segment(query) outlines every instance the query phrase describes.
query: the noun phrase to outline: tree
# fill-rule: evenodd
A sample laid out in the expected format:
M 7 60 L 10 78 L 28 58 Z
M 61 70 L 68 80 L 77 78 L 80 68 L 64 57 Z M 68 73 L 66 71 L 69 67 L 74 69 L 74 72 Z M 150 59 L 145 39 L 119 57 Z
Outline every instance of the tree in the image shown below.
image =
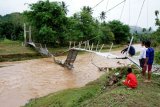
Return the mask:
M 152 31 L 152 27 L 149 27 L 148 31 L 151 32 Z
M 92 8 L 88 6 L 84 6 L 81 10 L 82 12 L 86 12 L 90 14 L 90 16 L 93 12 L 92 13 Z
M 159 12 L 157 9 L 155 12 L 156 17 L 158 18 Z
M 120 43 L 122 43 L 128 41 L 128 37 L 130 36 L 130 31 L 129 33 L 130 29 L 128 25 L 125 25 L 119 21 L 115 20 L 112 21 L 111 20 L 108 24 L 108 25 L 113 33 L 115 37 L 115 42 L 119 44 Z
M 6 14 L 8 15 L 1 16 L 0 21 L 0 38 L 2 39 L 6 37 L 7 39 L 14 40 L 19 40 L 21 39 L 22 41 L 23 29 L 23 25 L 22 27 L 23 23 L 22 25 L 23 21 L 23 15 L 20 13 L 12 13 L 10 14 Z
M 100 18 L 103 22 L 105 20 L 106 16 L 106 12 L 102 11 L 100 14 Z
M 62 1 L 61 4 L 64 12 L 66 15 L 68 11 L 67 7 L 69 7 L 65 4 L 66 3 Z
M 115 40 L 115 36 L 114 35 L 112 31 L 111 33 L 111 30 L 107 24 L 106 23 L 102 23 L 101 26 L 100 30 L 101 28 L 101 34 L 100 38 L 101 36 L 101 41 L 104 43 L 109 44 L 109 43 L 114 41 Z
M 157 9 L 155 12 L 156 20 L 155 18 L 156 22 L 155 24 L 158 26 L 160 26 L 160 22 L 158 17 L 159 13 L 159 11 Z
M 37 31 L 37 36 L 36 34 L 35 39 L 39 42 L 43 43 L 56 44 L 54 43 L 58 42 L 62 44 L 64 43 L 64 34 L 66 29 L 67 21 L 67 17 L 65 16 L 65 12 L 64 10 L 65 6 L 63 2 L 63 6 L 60 2 L 49 2 L 49 0 L 45 0 L 47 1 L 38 1 L 37 3 L 31 4 L 30 5 L 30 11 L 26 11 L 24 14 L 26 15 L 29 22 L 35 27 Z M 43 40 L 38 37 L 39 36 L 43 37 L 41 36 L 44 35 Z M 50 40 L 46 40 L 50 38 Z M 49 35 L 47 34 L 48 32 L 49 34 Z M 44 33 L 41 32 L 43 31 Z M 48 36 L 50 37 L 47 37 Z
M 147 31 L 146 28 L 143 28 L 142 31 L 144 33 Z

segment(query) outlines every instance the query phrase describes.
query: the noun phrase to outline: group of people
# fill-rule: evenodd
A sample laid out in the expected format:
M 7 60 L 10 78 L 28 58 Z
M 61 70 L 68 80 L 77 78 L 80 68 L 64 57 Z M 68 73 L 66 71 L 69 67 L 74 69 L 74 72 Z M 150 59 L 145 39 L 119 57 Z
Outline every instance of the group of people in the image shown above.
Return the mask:
M 154 59 L 154 50 L 151 46 L 151 42 L 149 41 L 142 41 L 141 44 L 142 48 L 139 56 L 140 67 L 142 68 L 142 76 L 144 80 L 144 82 L 151 82 L 151 74 L 152 66 Z M 128 70 L 128 73 L 126 79 L 127 80 L 123 80 L 123 84 L 127 86 L 130 89 L 136 88 L 138 84 L 136 77 L 137 76 L 133 73 L 132 72 L 132 68 L 128 68 L 127 72 Z M 135 55 L 135 50 L 133 46 L 130 46 L 130 48 L 128 52 L 130 55 L 131 56 Z M 128 50 L 129 46 L 128 44 L 128 47 L 121 51 L 121 53 L 125 53 Z M 148 78 L 146 78 L 146 71 L 148 71 Z

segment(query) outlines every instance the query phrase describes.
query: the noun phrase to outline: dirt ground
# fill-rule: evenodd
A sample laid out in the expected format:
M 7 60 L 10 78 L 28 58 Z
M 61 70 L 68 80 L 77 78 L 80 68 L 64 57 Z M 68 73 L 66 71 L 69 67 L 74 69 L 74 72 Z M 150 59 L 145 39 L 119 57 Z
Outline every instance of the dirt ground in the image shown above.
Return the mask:
M 60 65 L 55 64 L 51 58 L 46 58 L 30 60 L 13 62 L 4 62 L 0 63 L 0 107 L 18 107 L 23 105 L 29 101 L 30 99 L 39 97 L 61 90 L 70 88 L 81 87 L 88 83 L 89 82 L 94 80 L 101 76 L 104 72 L 100 72 L 91 62 L 91 58 L 93 61 L 97 66 L 104 67 L 117 67 L 122 65 L 117 64 L 117 61 L 127 64 L 131 62 L 124 60 L 107 59 L 103 57 L 95 55 L 94 56 L 89 53 L 85 54 L 79 55 L 78 56 L 74 64 L 74 68 L 73 70 L 69 70 L 60 66 Z M 59 58 L 65 60 L 66 57 L 61 57 Z M 121 52 L 113 52 L 118 54 Z

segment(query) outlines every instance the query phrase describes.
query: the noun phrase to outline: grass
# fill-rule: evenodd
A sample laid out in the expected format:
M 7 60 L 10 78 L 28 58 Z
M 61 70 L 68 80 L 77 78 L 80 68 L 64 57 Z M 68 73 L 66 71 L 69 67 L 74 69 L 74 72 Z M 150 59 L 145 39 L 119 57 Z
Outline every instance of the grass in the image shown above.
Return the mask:
M 0 41 L 0 55 L 5 55 L 16 54 L 31 53 L 37 53 L 31 48 L 22 46 L 22 42 L 18 41 L 13 41 L 6 39 L 2 41 Z
M 40 54 L 35 51 L 36 50 L 30 47 L 28 47 L 22 46 L 22 42 L 18 41 L 13 41 L 6 39 L 2 40 L 0 42 L 0 62 L 9 61 L 13 61 L 26 60 L 38 58 L 43 58 Z M 49 51 L 54 52 L 60 52 L 66 50 L 65 48 L 58 48 L 52 49 L 54 48 L 49 48 Z
M 156 75 L 153 75 L 152 78 L 153 82 L 151 83 L 143 83 L 143 81 L 139 73 L 139 71 L 135 70 L 134 71 L 136 74 L 138 78 L 139 84 L 138 88 L 133 90 L 127 90 L 125 86 L 123 86 L 120 81 L 116 84 L 112 86 L 106 86 L 108 80 L 107 76 L 112 74 L 118 71 L 117 69 L 113 71 L 110 74 L 106 73 L 98 79 L 92 82 L 81 88 L 71 89 L 66 90 L 55 93 L 50 94 L 44 97 L 39 98 L 30 100 L 29 103 L 24 106 L 25 107 L 158 107 L 160 104 L 160 100 L 159 102 L 160 96 L 160 85 L 159 80 L 160 82 L 160 76 Z

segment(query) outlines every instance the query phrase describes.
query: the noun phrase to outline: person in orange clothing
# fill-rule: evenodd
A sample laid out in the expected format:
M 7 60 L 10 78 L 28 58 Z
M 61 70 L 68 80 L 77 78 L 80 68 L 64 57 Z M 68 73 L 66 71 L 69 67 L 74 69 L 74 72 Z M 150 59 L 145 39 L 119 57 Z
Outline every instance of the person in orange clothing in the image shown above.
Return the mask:
M 127 72 L 128 70 L 128 73 L 126 79 L 127 80 L 123 80 L 123 84 L 129 88 L 130 89 L 136 88 L 138 84 L 136 77 L 137 76 L 133 73 L 132 72 L 132 68 L 128 68 Z

